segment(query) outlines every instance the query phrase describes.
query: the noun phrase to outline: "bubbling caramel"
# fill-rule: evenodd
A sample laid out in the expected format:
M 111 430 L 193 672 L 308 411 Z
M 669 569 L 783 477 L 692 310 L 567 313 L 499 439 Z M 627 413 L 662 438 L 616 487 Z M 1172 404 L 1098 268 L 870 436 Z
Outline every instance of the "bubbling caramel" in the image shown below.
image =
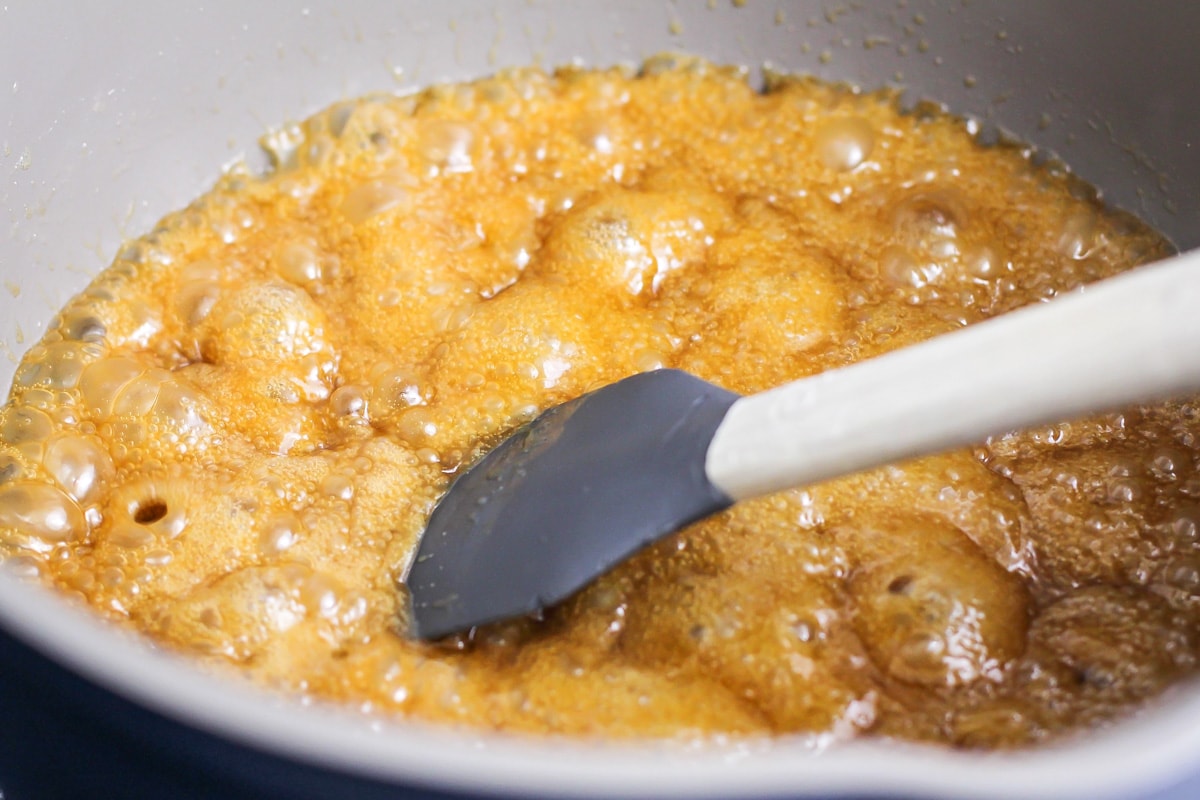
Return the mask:
M 520 732 L 610 736 L 878 735 L 978 747 L 1025 745 L 1114 719 L 1194 672 L 1200 638 L 1200 407 L 1191 399 L 999 436 L 981 445 L 743 503 L 651 547 L 541 617 L 493 625 L 435 646 L 407 639 L 402 578 L 431 507 L 455 474 L 491 443 L 543 409 L 635 372 L 680 367 L 738 392 L 753 392 L 918 342 L 1168 255 L 1169 244 L 1134 219 L 1106 209 L 1059 165 L 1035 166 L 1022 148 L 979 146 L 961 121 L 928 109 L 899 113 L 893 95 L 778 76 L 760 93 L 736 70 L 682 57 L 662 57 L 641 70 L 522 70 L 402 97 L 374 96 L 336 106 L 267 139 L 275 165 L 264 177 L 233 169 L 211 191 L 120 252 L 114 263 L 62 311 L 21 364 L 0 419 L 0 549 L 13 573 L 35 577 L 159 642 L 277 689 L 355 705 L 367 714 L 399 715 Z

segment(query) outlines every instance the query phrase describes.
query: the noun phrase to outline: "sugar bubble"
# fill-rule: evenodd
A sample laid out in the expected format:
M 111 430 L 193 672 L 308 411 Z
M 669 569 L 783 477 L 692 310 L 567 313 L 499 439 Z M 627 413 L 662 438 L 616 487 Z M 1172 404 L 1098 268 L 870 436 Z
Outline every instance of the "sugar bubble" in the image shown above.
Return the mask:
M 69 433 L 53 437 L 46 446 L 43 465 L 63 490 L 77 502 L 86 503 L 96 498 L 113 475 L 113 464 L 108 452 L 96 437 Z
M 74 541 L 84 534 L 87 528 L 82 512 L 73 500 L 57 488 L 43 483 L 19 482 L 0 489 L 0 533 L 7 533 L 10 540 L 19 547 L 41 553 L 49 552 L 57 546 Z
M 852 171 L 869 158 L 875 145 L 875 131 L 871 123 L 860 117 L 838 117 L 823 123 L 816 131 L 814 144 L 820 161 L 829 169 L 839 172 Z

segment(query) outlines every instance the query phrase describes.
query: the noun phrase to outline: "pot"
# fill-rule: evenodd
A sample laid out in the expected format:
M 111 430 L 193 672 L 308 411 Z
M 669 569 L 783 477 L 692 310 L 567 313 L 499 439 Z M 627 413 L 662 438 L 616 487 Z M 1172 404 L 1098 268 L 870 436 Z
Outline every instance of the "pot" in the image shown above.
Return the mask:
M 254 143 L 267 127 L 305 116 L 338 99 L 472 77 L 530 62 L 602 65 L 673 49 L 757 68 L 763 64 L 873 86 L 903 84 L 908 101 L 934 97 L 975 120 L 987 138 L 1010 134 L 1036 145 L 1040 157 L 1060 157 L 1104 191 L 1109 202 L 1136 212 L 1186 249 L 1200 245 L 1200 22 L 1200 5 L 1183 0 L 1135 5 L 1114 0 L 1032 2 L 906 0 L 846 5 L 824 2 L 541 3 L 510 0 L 421 3 L 313 0 L 302 7 L 217 0 L 201 3 L 57 4 L 19 0 L 0 7 L 0 92 L 6 111 L 0 129 L 0 353 L 0 384 L 8 386 L 18 354 L 36 341 L 53 312 L 111 260 L 121 240 L 149 230 L 158 217 L 199 195 L 231 160 L 265 164 Z M 1200 686 L 1180 686 L 1144 714 L 1106 730 L 1037 751 L 989 755 L 866 741 L 815 752 L 811 740 L 749 745 L 606 744 L 522 739 L 408 723 L 371 723 L 349 711 L 311 707 L 214 677 L 34 586 L 0 576 L 0 795 L 11 800 L 44 797 L 317 797 L 570 796 L 775 798 L 824 796 L 1180 798 L 1200 796 Z

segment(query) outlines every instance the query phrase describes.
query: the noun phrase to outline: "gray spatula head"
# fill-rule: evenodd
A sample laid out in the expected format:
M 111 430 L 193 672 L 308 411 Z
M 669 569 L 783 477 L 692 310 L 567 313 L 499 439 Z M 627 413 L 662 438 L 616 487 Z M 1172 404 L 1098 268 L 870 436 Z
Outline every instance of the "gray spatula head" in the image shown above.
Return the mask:
M 547 411 L 509 437 L 457 479 L 434 510 L 406 579 L 413 602 L 413 634 L 423 638 L 436 638 L 480 624 L 526 613 L 557 603 L 644 546 L 731 503 L 705 476 L 705 455 L 716 428 L 738 396 L 683 372 L 663 369 L 634 376 Z

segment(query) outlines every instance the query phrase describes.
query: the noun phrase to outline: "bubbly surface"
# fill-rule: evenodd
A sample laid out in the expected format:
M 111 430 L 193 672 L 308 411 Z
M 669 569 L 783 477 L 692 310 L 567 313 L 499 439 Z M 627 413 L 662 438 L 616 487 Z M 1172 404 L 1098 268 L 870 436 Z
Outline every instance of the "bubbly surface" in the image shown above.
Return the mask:
M 401 579 L 434 501 L 480 449 L 543 409 L 630 374 L 671 365 L 744 394 L 874 356 L 1049 297 L 1170 253 L 1164 239 L 1127 216 L 1106 210 L 1060 166 L 1035 166 L 1019 146 L 981 147 L 964 122 L 925 107 L 901 114 L 892 95 L 777 76 L 759 93 L 739 71 L 681 57 L 659 57 L 640 71 L 520 70 L 470 84 L 342 103 L 266 139 L 276 164 L 264 177 L 233 170 L 204 196 L 122 250 L 112 265 L 58 315 L 21 364 L 0 419 L 0 549 L 9 570 L 40 579 L 159 642 L 279 689 L 355 705 L 367 714 L 402 715 L 506 730 L 602 736 L 881 735 L 985 747 L 1025 744 L 1114 719 L 1195 670 L 1200 616 L 1200 406 L 1191 401 L 1144 407 L 996 438 L 983 444 L 741 504 L 646 550 L 543 617 L 493 625 L 438 645 L 408 640 Z

